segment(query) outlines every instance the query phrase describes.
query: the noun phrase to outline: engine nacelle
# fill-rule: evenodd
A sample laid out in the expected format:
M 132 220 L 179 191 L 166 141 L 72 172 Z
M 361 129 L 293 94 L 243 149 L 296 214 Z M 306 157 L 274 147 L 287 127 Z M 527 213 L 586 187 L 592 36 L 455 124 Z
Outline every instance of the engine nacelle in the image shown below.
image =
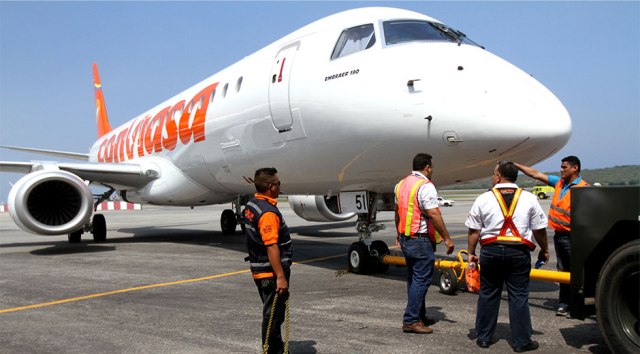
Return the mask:
M 66 234 L 82 228 L 84 224 L 88 223 L 93 211 L 93 199 L 91 191 L 81 178 L 69 172 L 60 170 L 40 170 L 26 175 L 19 180 L 12 188 L 8 196 L 9 210 L 11 216 L 15 223 L 23 230 L 37 234 L 46 235 L 55 235 Z
M 344 221 L 349 219 L 356 215 L 355 213 L 340 213 L 338 209 L 337 196 L 326 198 L 323 196 L 309 195 L 294 195 L 288 196 L 288 200 L 291 207 L 297 215 L 306 220 L 311 221 L 325 222 L 332 221 Z

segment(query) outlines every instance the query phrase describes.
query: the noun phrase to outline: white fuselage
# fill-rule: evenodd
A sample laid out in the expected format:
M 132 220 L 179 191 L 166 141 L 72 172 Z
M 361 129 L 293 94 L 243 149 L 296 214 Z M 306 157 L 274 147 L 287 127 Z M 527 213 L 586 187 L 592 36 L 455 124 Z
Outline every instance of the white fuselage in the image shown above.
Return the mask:
M 392 19 L 414 19 L 438 22 L 432 18 L 406 10 L 369 8 L 344 12 L 315 22 L 269 45 L 115 129 L 98 140 L 91 149 L 90 160 L 96 162 L 129 162 L 151 164 L 161 175 L 142 189 L 127 191 L 127 199 L 157 204 L 196 205 L 226 202 L 241 194 L 251 194 L 255 190 L 251 180 L 256 169 L 262 167 L 277 167 L 286 194 L 334 195 L 342 191 L 360 190 L 390 192 L 394 184 L 411 170 L 411 160 L 417 152 L 433 154 L 435 184 L 442 186 L 489 176 L 497 160 L 512 160 L 527 164 L 537 163 L 559 150 L 570 139 L 571 123 L 568 112 L 552 93 L 526 73 L 480 47 L 449 42 L 416 41 L 386 46 L 381 22 Z M 363 24 L 373 24 L 376 41 L 370 48 L 335 59 L 330 57 L 343 30 Z

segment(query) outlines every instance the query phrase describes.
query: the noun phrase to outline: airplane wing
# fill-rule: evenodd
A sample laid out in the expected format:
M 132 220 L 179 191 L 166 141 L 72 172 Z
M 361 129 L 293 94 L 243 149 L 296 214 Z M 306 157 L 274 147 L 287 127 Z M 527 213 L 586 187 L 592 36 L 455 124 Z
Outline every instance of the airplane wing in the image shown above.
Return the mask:
M 119 189 L 134 188 L 141 188 L 145 185 L 159 176 L 159 172 L 149 166 L 143 166 L 138 164 L 128 163 L 72 163 L 40 161 L 24 162 L 0 161 L 0 172 L 21 173 L 27 174 L 33 172 L 41 170 L 62 170 L 67 171 L 76 175 L 82 179 L 101 184 L 112 186 Z
M 89 154 L 85 154 L 72 152 L 68 152 L 52 150 L 40 149 L 20 147 L 10 146 L 6 146 L 0 145 L 0 148 L 3 148 L 17 151 L 34 153 L 39 154 L 66 158 L 80 160 L 88 161 L 89 157 Z

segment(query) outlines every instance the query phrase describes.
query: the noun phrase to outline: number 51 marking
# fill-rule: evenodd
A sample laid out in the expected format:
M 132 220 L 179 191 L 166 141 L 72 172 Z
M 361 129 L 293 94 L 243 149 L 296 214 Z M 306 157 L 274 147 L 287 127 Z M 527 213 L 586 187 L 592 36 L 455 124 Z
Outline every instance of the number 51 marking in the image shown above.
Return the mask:
M 358 191 L 354 192 L 343 192 L 339 194 L 339 203 L 341 212 L 368 213 L 368 195 L 366 191 Z

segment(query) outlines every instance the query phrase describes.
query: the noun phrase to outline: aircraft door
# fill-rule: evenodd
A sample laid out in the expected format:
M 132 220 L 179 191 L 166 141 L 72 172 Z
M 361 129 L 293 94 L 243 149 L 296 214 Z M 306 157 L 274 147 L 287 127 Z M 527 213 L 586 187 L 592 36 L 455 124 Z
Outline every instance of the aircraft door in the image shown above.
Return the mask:
M 272 122 L 275 128 L 282 132 L 289 131 L 293 125 L 293 121 L 290 104 L 289 96 L 291 73 L 294 62 L 300 43 L 298 41 L 287 45 L 280 50 L 274 59 L 271 72 L 269 91 L 269 102 Z

